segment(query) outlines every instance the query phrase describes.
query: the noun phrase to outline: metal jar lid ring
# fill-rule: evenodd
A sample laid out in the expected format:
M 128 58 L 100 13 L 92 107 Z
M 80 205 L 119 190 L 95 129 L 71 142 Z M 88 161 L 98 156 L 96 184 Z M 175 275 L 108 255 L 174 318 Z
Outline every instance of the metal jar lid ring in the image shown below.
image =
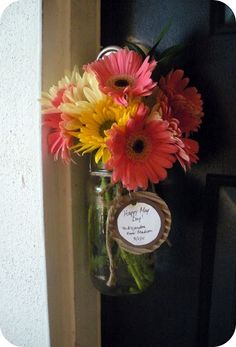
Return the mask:
M 114 46 L 109 46 L 104 48 L 104 49 L 101 50 L 96 59 L 97 60 L 101 59 L 103 56 L 107 56 L 112 53 L 116 52 L 121 49 L 121 47 L 113 45 Z

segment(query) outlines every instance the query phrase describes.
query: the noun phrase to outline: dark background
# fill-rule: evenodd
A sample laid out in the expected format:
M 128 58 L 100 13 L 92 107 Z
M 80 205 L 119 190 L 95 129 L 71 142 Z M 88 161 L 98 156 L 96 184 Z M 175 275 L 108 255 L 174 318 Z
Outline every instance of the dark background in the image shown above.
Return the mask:
M 205 115 L 201 129 L 195 137 L 200 143 L 200 161 L 186 176 L 177 164 L 169 173 L 169 178 L 155 188 L 168 204 L 172 214 L 172 227 L 170 237 L 173 246 L 169 248 L 165 243 L 156 254 L 156 280 L 154 286 L 141 295 L 122 297 L 102 296 L 102 347 L 192 347 L 217 346 L 226 342 L 233 333 L 236 319 L 235 308 L 236 220 L 236 114 L 235 110 L 236 92 L 236 34 L 231 12 L 221 2 L 201 0 L 133 0 L 121 1 L 102 0 L 102 46 L 115 45 L 124 45 L 124 41 L 131 36 L 149 46 L 153 45 L 157 36 L 171 17 L 172 25 L 159 47 L 160 51 L 178 43 L 186 43 L 186 48 L 181 56 L 175 61 L 174 66 L 183 68 L 191 80 L 191 84 L 197 87 L 203 97 Z

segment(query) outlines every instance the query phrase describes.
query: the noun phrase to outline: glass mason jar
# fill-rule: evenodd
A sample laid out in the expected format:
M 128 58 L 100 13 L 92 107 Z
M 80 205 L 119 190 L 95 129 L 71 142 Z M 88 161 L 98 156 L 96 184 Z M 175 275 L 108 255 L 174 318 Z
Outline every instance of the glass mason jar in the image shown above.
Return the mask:
M 89 190 L 88 189 L 89 197 L 88 226 L 89 238 L 89 259 L 90 273 L 93 284 L 102 294 L 115 295 L 120 295 L 141 293 L 153 283 L 154 279 L 154 253 L 147 253 L 139 255 L 132 254 L 120 248 L 116 242 L 110 236 L 106 229 L 107 215 L 113 199 L 119 194 L 124 194 L 128 192 L 123 190 L 119 184 L 111 185 L 111 174 L 101 167 L 91 165 L 90 171 Z M 111 256 L 112 258 L 112 266 L 114 271 L 111 271 Z

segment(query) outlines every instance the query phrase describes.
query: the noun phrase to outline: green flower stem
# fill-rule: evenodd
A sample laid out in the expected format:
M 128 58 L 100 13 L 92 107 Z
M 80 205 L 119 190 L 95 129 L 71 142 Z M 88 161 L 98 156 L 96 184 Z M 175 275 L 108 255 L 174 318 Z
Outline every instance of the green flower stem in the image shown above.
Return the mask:
M 112 198 L 109 193 L 109 190 L 106 189 L 108 184 L 107 185 L 106 179 L 105 177 L 101 177 L 101 188 L 102 192 L 104 189 L 104 201 L 108 203 L 109 202 L 113 199 Z
M 137 262 L 136 262 L 134 257 L 130 254 L 121 249 L 121 255 L 122 259 L 126 262 L 129 271 L 133 277 L 138 288 L 138 289 L 143 290 L 145 287 L 145 282 L 144 284 L 143 279 L 142 272 L 140 271 L 140 267 Z

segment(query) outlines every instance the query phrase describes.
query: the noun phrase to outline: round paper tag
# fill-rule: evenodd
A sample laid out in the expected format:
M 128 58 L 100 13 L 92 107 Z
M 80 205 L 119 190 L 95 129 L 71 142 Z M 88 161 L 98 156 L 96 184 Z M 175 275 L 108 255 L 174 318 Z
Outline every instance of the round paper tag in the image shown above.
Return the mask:
M 157 238 L 162 226 L 162 222 L 160 214 L 154 207 L 147 203 L 141 202 L 136 202 L 138 203 L 128 205 L 121 210 L 118 216 L 117 221 L 117 225 L 118 231 L 122 238 L 134 246 L 147 245 L 153 242 Z
M 116 240 L 120 247 L 131 253 L 138 254 L 151 252 L 158 248 L 167 238 L 170 229 L 171 219 L 169 210 L 166 204 L 160 197 L 153 193 L 147 192 L 138 192 L 128 195 L 122 196 L 114 200 L 109 212 L 109 230 L 113 238 Z

